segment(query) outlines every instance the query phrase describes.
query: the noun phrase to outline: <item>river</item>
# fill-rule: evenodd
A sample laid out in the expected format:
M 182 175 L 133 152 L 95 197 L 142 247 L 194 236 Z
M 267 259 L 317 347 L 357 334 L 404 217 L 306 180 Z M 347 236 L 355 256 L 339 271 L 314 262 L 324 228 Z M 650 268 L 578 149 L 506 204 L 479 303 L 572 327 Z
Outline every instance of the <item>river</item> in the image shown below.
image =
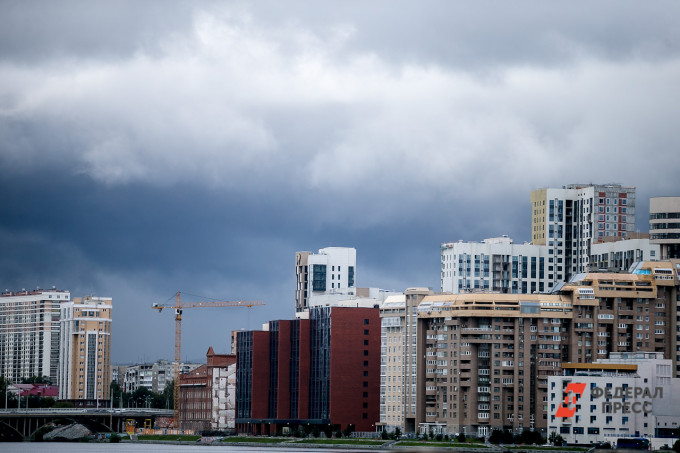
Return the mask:
M 208 453 L 245 453 L 266 451 L 267 452 L 308 453 L 320 452 L 327 453 L 339 452 L 348 453 L 372 450 L 350 449 L 316 448 L 284 448 L 256 446 L 252 447 L 223 445 L 184 445 L 164 444 L 132 443 L 126 442 L 113 444 L 109 443 L 68 443 L 46 442 L 20 442 L 16 443 L 0 443 L 0 453 L 88 453 L 92 452 L 101 453 L 191 453 L 195 452 Z

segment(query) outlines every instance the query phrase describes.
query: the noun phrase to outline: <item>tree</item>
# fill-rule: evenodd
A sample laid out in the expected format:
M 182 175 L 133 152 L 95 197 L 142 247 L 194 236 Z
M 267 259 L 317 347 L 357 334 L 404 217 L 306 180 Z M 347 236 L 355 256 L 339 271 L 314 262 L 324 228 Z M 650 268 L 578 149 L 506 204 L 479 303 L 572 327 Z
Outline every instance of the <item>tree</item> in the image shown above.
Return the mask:
M 564 442 L 564 440 L 562 436 L 553 431 L 548 438 L 549 442 L 556 446 L 561 446 Z
M 462 443 L 466 441 L 466 438 L 465 433 L 462 432 L 458 434 L 457 438 L 458 442 L 460 442 Z
M 489 438 L 489 442 L 493 444 L 498 444 L 502 443 L 503 434 L 502 431 L 497 429 L 493 429 Z
M 161 395 L 162 395 L 161 399 L 163 403 L 161 407 L 162 408 L 174 409 L 174 379 L 168 383 L 167 383 Z
M 3 376 L 0 376 L 0 407 L 4 408 L 17 406 L 15 394 L 11 392 L 8 393 L 8 388 L 11 382 Z M 7 407 L 5 407 L 5 403 L 7 400 Z
M 35 375 L 27 378 L 23 378 L 22 380 L 22 384 L 42 384 L 51 385 L 51 380 L 47 377 L 40 375 Z
M 397 440 L 399 440 L 401 436 L 401 431 L 399 427 L 396 427 L 394 433 L 394 438 Z
M 674 443 L 673 448 L 673 449 L 676 453 L 680 453 L 680 440 L 678 440 Z

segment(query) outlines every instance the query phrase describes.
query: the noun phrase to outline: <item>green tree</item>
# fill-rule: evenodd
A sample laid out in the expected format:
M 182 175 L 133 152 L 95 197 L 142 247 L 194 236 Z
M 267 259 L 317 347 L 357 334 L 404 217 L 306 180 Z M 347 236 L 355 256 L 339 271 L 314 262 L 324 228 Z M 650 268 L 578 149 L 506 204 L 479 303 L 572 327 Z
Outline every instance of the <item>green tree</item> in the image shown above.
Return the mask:
M 3 376 L 0 376 L 0 407 L 4 408 L 11 407 L 16 407 L 17 405 L 15 394 L 12 392 L 8 392 L 8 388 L 11 382 Z M 7 407 L 4 405 L 7 400 Z
M 673 449 L 676 453 L 680 453 L 680 440 L 678 440 L 674 443 L 673 448 Z
M 119 407 L 121 403 L 122 395 L 123 393 L 119 383 L 116 381 L 112 381 L 110 385 L 110 397 L 112 401 L 112 407 Z
M 549 442 L 556 446 L 560 446 L 563 444 L 564 440 L 562 436 L 553 431 L 548 438 Z
M 166 384 L 165 388 L 161 394 L 162 405 L 159 407 L 163 408 L 174 409 L 174 379 Z
M 40 375 L 35 375 L 27 378 L 23 378 L 22 380 L 22 384 L 43 384 L 52 385 L 51 380 L 47 377 Z
M 497 429 L 493 429 L 489 438 L 489 442 L 493 444 L 498 444 L 502 443 L 503 435 L 502 431 Z

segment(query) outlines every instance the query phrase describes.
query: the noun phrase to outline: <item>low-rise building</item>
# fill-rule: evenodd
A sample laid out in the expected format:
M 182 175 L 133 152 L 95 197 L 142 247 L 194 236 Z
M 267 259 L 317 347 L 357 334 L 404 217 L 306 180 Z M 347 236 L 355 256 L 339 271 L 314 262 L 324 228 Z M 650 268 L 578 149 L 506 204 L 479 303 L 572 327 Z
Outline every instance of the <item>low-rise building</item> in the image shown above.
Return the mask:
M 655 443 L 660 445 L 669 445 L 668 439 L 677 437 L 677 431 L 680 426 L 680 395 L 677 391 L 680 387 L 680 379 L 673 377 L 671 360 L 663 358 L 662 353 L 649 352 L 645 353 L 612 353 L 609 358 L 597 360 L 593 363 L 563 363 L 563 375 L 549 377 L 549 422 L 548 431 L 561 435 L 569 444 L 590 444 L 607 441 L 616 445 L 616 438 L 629 437 L 659 438 L 664 439 Z
M 180 427 L 185 430 L 191 430 L 197 433 L 209 431 L 233 432 L 235 427 L 235 388 L 236 356 L 232 354 L 216 354 L 211 346 L 206 354 L 206 363 L 180 375 Z

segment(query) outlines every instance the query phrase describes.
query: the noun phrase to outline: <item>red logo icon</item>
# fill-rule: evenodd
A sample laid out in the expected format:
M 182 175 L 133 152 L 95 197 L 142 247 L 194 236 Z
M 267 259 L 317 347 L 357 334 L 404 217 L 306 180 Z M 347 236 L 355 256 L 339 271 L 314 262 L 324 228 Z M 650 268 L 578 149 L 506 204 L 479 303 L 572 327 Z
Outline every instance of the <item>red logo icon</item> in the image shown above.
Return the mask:
M 566 393 L 563 404 L 559 406 L 555 415 L 557 417 L 569 418 L 574 416 L 576 409 L 576 407 L 569 408 L 570 404 L 576 405 L 577 399 L 577 394 L 579 398 L 583 393 L 585 389 L 586 385 L 585 383 L 569 383 L 565 390 Z M 568 393 L 572 393 L 571 399 Z

